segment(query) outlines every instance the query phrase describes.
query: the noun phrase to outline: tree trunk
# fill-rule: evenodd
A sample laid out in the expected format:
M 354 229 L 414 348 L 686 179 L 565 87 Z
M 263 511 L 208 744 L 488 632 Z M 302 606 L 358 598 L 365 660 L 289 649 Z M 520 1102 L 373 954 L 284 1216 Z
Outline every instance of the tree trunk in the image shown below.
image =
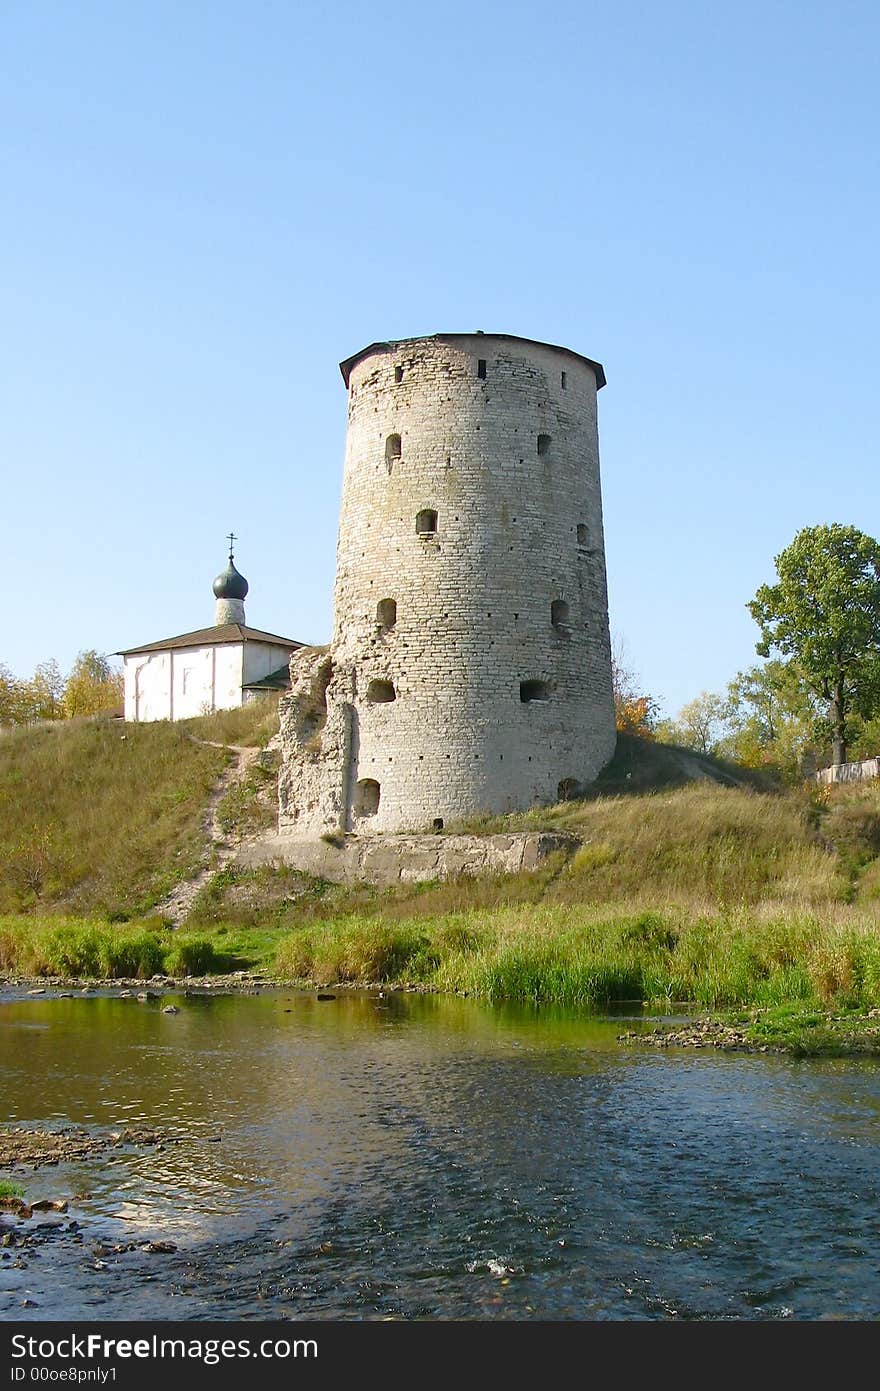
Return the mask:
M 829 715 L 832 726 L 832 765 L 837 766 L 846 762 L 847 749 L 846 744 L 845 715 L 845 703 L 842 689 L 839 684 L 834 687 L 834 692 L 830 705 Z

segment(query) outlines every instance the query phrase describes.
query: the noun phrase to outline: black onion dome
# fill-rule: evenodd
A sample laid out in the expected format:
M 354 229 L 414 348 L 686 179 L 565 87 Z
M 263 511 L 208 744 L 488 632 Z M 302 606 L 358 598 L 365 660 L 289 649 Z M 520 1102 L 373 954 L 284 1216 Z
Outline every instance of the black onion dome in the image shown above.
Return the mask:
M 213 593 L 217 599 L 231 599 L 244 600 L 248 593 L 249 587 L 248 581 L 237 570 L 230 555 L 227 568 L 213 581 Z

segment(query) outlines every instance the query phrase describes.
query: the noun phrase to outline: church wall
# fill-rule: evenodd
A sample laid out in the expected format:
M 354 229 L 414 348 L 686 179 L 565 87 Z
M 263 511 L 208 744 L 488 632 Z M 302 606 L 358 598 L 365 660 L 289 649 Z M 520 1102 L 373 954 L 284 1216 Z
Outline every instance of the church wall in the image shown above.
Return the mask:
M 244 669 L 243 684 L 257 681 L 281 668 L 289 662 L 292 651 L 291 647 L 250 641 L 244 645 Z
M 170 667 L 170 652 L 154 652 L 129 656 L 124 659 L 125 715 L 126 720 L 147 722 L 170 718 L 171 704 Z
M 171 649 L 157 652 L 134 654 L 124 658 L 125 699 L 125 719 L 146 722 L 164 719 L 187 719 L 218 709 L 234 708 L 242 704 L 242 643 Z M 283 661 L 283 653 L 276 666 Z
M 243 662 L 243 644 L 229 644 L 215 647 L 214 709 L 236 708 L 242 704 Z
M 214 677 L 213 666 L 215 649 L 209 647 L 176 649 L 172 652 L 174 668 L 174 696 L 173 719 L 184 719 L 210 712 L 213 698 L 212 689 Z

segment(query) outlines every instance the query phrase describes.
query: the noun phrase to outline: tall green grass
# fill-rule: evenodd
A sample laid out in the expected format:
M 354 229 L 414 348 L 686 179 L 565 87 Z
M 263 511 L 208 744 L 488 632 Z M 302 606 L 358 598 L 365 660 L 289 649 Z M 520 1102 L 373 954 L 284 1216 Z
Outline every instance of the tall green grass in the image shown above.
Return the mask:
M 576 1006 L 599 1006 L 622 1000 L 687 1002 L 711 1008 L 804 1001 L 868 1007 L 880 1004 L 880 939 L 871 921 L 841 927 L 807 915 L 761 921 L 742 910 L 725 917 L 693 917 L 679 911 L 628 913 L 585 907 L 575 910 L 545 905 L 458 915 L 428 923 L 423 919 L 392 923 L 382 918 L 348 918 L 306 927 L 280 939 L 275 967 L 283 977 L 320 982 L 398 982 L 467 992 L 493 1000 L 513 999 Z
M 44 919 L 0 916 L 0 973 L 12 976 L 55 976 L 92 979 L 149 978 L 156 974 L 178 976 L 211 974 L 232 968 L 240 963 L 221 938 L 168 931 L 159 921 L 113 925 L 96 920 L 68 919 Z
M 351 915 L 305 925 L 293 931 L 254 931 L 221 926 L 197 934 L 172 932 L 155 922 L 112 925 L 95 921 L 0 917 L 0 973 L 118 978 L 202 974 L 259 964 L 286 980 L 315 984 L 396 984 L 468 993 L 493 1001 L 512 1000 L 597 1008 L 619 1001 L 679 1002 L 711 1009 L 794 1004 L 865 1009 L 880 1006 L 880 938 L 873 920 L 846 913 L 836 920 L 805 914 L 761 918 L 746 908 L 714 917 L 677 910 L 629 912 L 598 905 L 533 904 L 396 921 L 380 916 Z

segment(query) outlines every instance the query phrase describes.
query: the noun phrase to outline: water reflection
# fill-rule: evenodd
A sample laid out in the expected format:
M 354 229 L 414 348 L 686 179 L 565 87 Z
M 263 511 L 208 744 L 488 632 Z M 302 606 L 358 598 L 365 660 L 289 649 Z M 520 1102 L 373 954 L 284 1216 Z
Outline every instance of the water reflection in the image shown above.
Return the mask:
M 34 1317 L 371 1317 L 757 1317 L 876 1316 L 880 1302 L 878 1127 L 880 1072 L 873 1063 L 799 1063 L 768 1057 L 660 1053 L 618 1046 L 619 1022 L 434 997 L 343 995 L 331 1003 L 291 992 L 252 997 L 179 998 L 180 1014 L 163 1016 L 161 1003 L 110 998 L 16 1000 L 0 1004 L 0 1073 L 8 1118 L 24 1124 L 152 1125 L 179 1139 L 161 1151 L 111 1152 L 105 1161 L 38 1172 L 28 1187 L 92 1194 L 74 1206 L 89 1231 L 170 1237 L 181 1247 L 175 1256 L 122 1255 L 95 1272 L 88 1242 L 75 1249 L 59 1231 L 51 1256 L 21 1272 L 0 1268 L 0 1312 L 33 1286 Z

